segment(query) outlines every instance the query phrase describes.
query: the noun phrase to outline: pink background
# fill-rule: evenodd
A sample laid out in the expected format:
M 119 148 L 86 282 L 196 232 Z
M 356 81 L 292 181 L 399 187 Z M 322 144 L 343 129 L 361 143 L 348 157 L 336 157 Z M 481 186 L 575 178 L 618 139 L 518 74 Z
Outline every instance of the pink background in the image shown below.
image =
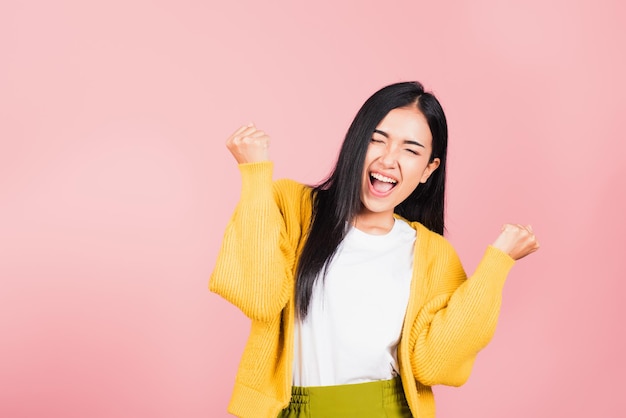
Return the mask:
M 617 271 L 625 249 L 624 124 L 626 9 L 619 0 L 397 2 L 330 1 L 312 3 L 210 2 L 188 0 L 2 1 L 0 15 L 0 417 L 223 417 L 248 328 L 247 318 L 206 288 L 223 231 L 239 194 L 239 172 L 223 144 L 229 133 L 250 120 L 271 134 L 276 176 L 314 183 L 328 172 L 349 123 L 362 102 L 379 87 L 400 80 L 421 80 L 440 97 L 450 124 L 448 234 L 470 273 L 504 221 L 533 224 L 543 249 L 514 267 L 506 287 L 500 324 L 492 343 L 480 356 L 470 380 L 463 388 L 437 388 L 439 417 L 626 417 L 623 273 Z

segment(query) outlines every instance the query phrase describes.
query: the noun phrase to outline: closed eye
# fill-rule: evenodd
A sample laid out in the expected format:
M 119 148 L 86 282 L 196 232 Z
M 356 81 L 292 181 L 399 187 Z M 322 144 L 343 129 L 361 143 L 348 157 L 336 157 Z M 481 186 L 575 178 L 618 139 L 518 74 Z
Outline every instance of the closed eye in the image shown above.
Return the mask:
M 376 138 L 371 138 L 371 142 L 378 143 L 384 143 L 384 141 Z
M 421 154 L 417 151 L 412 149 L 407 149 L 405 150 L 415 155 L 419 155 Z

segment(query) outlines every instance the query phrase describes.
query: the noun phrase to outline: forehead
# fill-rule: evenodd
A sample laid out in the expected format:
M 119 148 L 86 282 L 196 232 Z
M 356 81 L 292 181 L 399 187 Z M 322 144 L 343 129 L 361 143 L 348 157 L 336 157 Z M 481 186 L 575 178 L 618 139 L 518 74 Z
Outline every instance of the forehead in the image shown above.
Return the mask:
M 390 139 L 401 140 L 414 140 L 426 145 L 430 145 L 432 141 L 432 135 L 426 118 L 420 110 L 415 106 L 410 107 L 393 109 L 381 120 L 376 129 L 386 133 Z

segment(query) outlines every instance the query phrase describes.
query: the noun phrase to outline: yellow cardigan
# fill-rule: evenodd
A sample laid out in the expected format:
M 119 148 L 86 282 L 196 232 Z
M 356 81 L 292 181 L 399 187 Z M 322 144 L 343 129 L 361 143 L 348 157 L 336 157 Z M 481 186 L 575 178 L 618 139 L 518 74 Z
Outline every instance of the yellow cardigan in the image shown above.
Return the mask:
M 274 418 L 289 403 L 292 383 L 294 310 L 294 274 L 310 222 L 312 206 L 309 187 L 290 180 L 272 181 L 273 166 L 271 162 L 240 164 L 242 179 L 241 198 L 227 227 L 216 265 L 209 282 L 209 288 L 236 306 L 252 320 L 250 333 L 239 367 L 228 412 L 243 418 Z M 459 386 L 467 380 L 477 354 L 489 341 L 494 333 L 501 303 L 501 294 L 505 279 L 514 262 L 508 255 L 492 247 L 488 248 L 474 275 L 467 279 L 458 257 L 451 245 L 440 235 L 414 221 L 411 225 L 416 231 L 414 269 L 408 305 L 398 349 L 400 372 L 406 397 L 413 415 L 420 418 L 435 417 L 435 404 L 431 386 L 437 384 Z

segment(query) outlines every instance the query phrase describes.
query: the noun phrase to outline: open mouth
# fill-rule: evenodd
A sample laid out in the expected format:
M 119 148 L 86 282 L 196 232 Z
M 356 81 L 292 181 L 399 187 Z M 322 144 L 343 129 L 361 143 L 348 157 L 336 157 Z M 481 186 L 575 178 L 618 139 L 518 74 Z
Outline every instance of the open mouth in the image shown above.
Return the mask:
M 394 178 L 387 177 L 379 173 L 370 173 L 369 177 L 372 188 L 378 193 L 384 194 L 388 192 L 396 186 L 398 180 L 392 179 Z

